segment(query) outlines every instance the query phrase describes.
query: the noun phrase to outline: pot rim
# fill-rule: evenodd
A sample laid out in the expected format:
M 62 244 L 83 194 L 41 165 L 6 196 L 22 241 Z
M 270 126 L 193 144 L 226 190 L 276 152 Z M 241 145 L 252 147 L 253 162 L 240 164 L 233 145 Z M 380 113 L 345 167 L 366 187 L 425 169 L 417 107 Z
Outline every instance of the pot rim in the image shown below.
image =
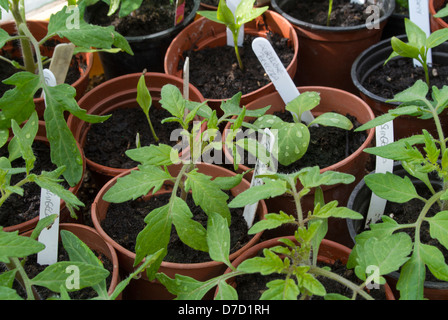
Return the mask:
M 319 25 L 303 21 L 293 17 L 284 11 L 278 4 L 278 0 L 271 0 L 271 4 L 274 10 L 279 13 L 295 26 L 301 27 L 310 30 L 325 32 L 346 32 L 357 31 L 367 29 L 366 25 L 364 24 L 353 26 L 340 27 L 324 26 Z M 379 20 L 379 24 L 385 22 L 393 13 L 395 9 L 395 1 L 390 0 L 383 0 L 383 2 L 388 1 L 390 5 L 387 11 L 386 10 Z
M 429 3 L 429 8 L 431 19 L 434 19 L 435 22 L 441 26 L 445 28 L 448 28 L 448 23 L 446 22 L 441 18 L 435 18 L 434 16 L 437 12 L 436 13 L 436 9 L 434 5 L 434 0 L 430 0 Z

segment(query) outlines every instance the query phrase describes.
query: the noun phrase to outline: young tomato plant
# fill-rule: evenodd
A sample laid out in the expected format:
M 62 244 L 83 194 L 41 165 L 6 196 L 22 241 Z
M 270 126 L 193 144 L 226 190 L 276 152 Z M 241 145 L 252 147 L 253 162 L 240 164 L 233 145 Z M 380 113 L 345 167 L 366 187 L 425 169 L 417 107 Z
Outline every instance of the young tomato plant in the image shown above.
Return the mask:
M 438 279 L 448 282 L 448 267 L 441 251 L 436 245 L 422 242 L 423 224 L 428 223 L 431 237 L 435 239 L 446 249 L 448 248 L 448 227 L 446 223 L 448 203 L 448 153 L 445 134 L 440 120 L 439 114 L 448 107 L 448 86 L 442 88 L 432 87 L 432 101 L 427 98 L 429 89 L 425 82 L 418 80 L 412 87 L 396 95 L 391 101 L 400 102 L 400 106 L 362 126 L 357 130 L 362 130 L 375 127 L 403 115 L 417 117 L 423 119 L 433 119 L 437 129 L 437 137 L 432 136 L 428 131 L 423 130 L 422 134 L 402 139 L 385 146 L 369 148 L 364 151 L 374 155 L 401 162 L 402 166 L 410 176 L 423 183 L 428 188 L 430 196 L 427 200 L 417 193 L 415 185 L 408 176 L 402 177 L 389 173 L 374 173 L 365 177 L 366 185 L 378 196 L 389 201 L 397 203 L 405 203 L 413 199 L 418 199 L 424 205 L 420 212 L 416 214 L 415 220 L 405 224 L 400 224 L 388 216 L 384 214 L 381 222 L 370 225 L 370 230 L 362 232 L 355 238 L 356 244 L 350 258 L 350 263 L 357 263 L 377 266 L 383 275 L 393 271 L 400 270 L 400 275 L 397 285 L 401 299 L 424 299 L 423 293 L 426 270 L 425 266 Z M 435 174 L 440 180 L 441 189 L 431 183 L 429 174 Z M 435 208 L 437 213 L 433 216 L 428 216 L 429 208 Z M 413 239 L 409 236 L 408 230 L 413 231 L 415 235 Z
M 393 51 L 390 56 L 386 59 L 385 64 L 393 58 L 398 56 L 415 59 L 421 63 L 425 73 L 425 79 L 428 86 L 430 86 L 428 66 L 428 54 L 429 50 L 438 46 L 448 40 L 448 29 L 437 30 L 427 37 L 425 32 L 413 22 L 405 17 L 405 26 L 408 42 L 406 43 L 396 37 L 391 37 L 391 43 Z
M 267 7 L 255 8 L 254 6 L 255 0 L 241 0 L 236 9 L 234 15 L 227 5 L 225 0 L 220 0 L 216 11 L 198 11 L 197 13 L 215 22 L 225 24 L 230 29 L 232 34 L 235 52 L 240 70 L 244 70 L 244 66 L 242 62 L 238 47 L 238 38 L 241 26 L 248 22 L 249 22 L 262 14 L 269 8 Z
M 267 287 L 260 299 L 286 300 L 307 299 L 314 295 L 323 296 L 327 299 L 348 299 L 338 294 L 327 294 L 325 287 L 316 277 L 320 276 L 329 278 L 339 282 L 352 290 L 353 294 L 350 298 L 355 299 L 358 295 L 368 299 L 373 299 L 362 289 L 371 281 L 372 277 L 363 278 L 362 284 L 355 284 L 330 271 L 317 265 L 317 253 L 328 228 L 328 221 L 329 217 L 360 219 L 362 215 L 344 207 L 339 207 L 337 201 L 332 201 L 326 204 L 321 200 L 321 186 L 343 183 L 348 184 L 354 181 L 354 177 L 348 174 L 330 171 L 321 174 L 318 167 L 309 167 L 292 174 L 269 174 L 258 176 L 264 180 L 264 185 L 254 186 L 238 195 L 229 203 L 229 207 L 242 207 L 270 197 L 285 194 L 291 195 L 296 206 L 297 216 L 283 212 L 268 214 L 264 220 L 257 222 L 248 232 L 254 234 L 263 230 L 273 229 L 285 224 L 293 224 L 298 227 L 294 235 L 296 243 L 287 239 L 280 239 L 283 245 L 263 250 L 263 256 L 259 256 L 243 261 L 236 269 L 228 260 L 228 249 L 229 235 L 223 232 L 216 231 L 213 235 L 214 239 L 210 239 L 210 255 L 214 260 L 224 262 L 233 271 L 204 282 L 201 282 L 185 276 L 177 275 L 172 279 L 160 272 L 156 277 L 179 299 L 202 299 L 203 295 L 215 286 L 219 286 L 218 299 L 238 299 L 237 291 L 225 281 L 228 279 L 253 273 L 259 273 L 263 276 L 281 273 L 284 277 L 268 282 Z M 301 198 L 313 189 L 317 192 L 314 211 L 304 212 L 301 206 Z M 297 189 L 298 181 L 303 185 L 303 189 Z
M 173 224 L 182 242 L 194 249 L 207 252 L 209 248 L 207 240 L 208 231 L 198 222 L 193 219 L 193 215 L 186 202 L 187 197 L 192 197 L 196 205 L 200 206 L 207 215 L 217 214 L 225 221 L 223 225 L 227 228 L 230 224 L 231 215 L 227 202 L 229 197 L 224 191 L 229 190 L 241 182 L 243 174 L 238 174 L 231 177 L 219 177 L 213 178 L 197 171 L 196 164 L 201 161 L 201 156 L 211 149 L 222 149 L 222 142 L 217 140 L 220 124 L 224 121 L 228 121 L 232 116 L 244 114 L 246 109 L 239 107 L 241 92 L 221 105 L 224 114 L 220 118 L 204 103 L 192 102 L 183 98 L 179 89 L 172 85 L 165 85 L 161 91 L 160 105 L 172 115 L 161 122 L 178 122 L 183 130 L 182 135 L 187 142 L 185 150 L 189 150 L 190 159 L 180 159 L 178 150 L 165 144 L 151 145 L 129 150 L 125 153 L 132 159 L 140 163 L 137 170 L 133 170 L 127 175 L 118 179 L 116 183 L 102 198 L 106 201 L 116 203 L 133 200 L 146 195 L 150 192 L 155 193 L 166 183 L 171 183 L 173 187 L 168 204 L 150 211 L 145 219 L 146 225 L 136 238 L 136 252 L 135 264 L 140 263 L 144 257 L 162 249 L 163 251 L 159 261 L 148 269 L 148 277 L 152 279 L 166 253 Z M 174 176 L 169 173 L 168 167 L 175 164 L 180 165 L 180 172 Z M 254 111 L 251 115 L 256 116 L 264 113 L 266 109 Z M 197 115 L 203 118 L 202 122 L 193 121 Z M 206 130 L 200 130 L 204 123 L 208 124 Z
M 35 109 L 34 98 L 38 91 L 42 90 L 45 96 L 46 106 L 44 114 L 47 136 L 50 142 L 52 162 L 59 166 L 65 165 L 64 177 L 71 186 L 75 185 L 82 177 L 82 159 L 74 138 L 66 123 L 64 113 L 67 111 L 85 121 L 94 123 L 106 120 L 108 116 L 100 116 L 89 115 L 79 107 L 75 99 L 76 92 L 74 88 L 67 84 L 62 84 L 52 87 L 45 82 L 44 67 L 51 59 L 46 59 L 41 53 L 40 48 L 48 40 L 56 36 L 67 39 L 75 45 L 75 53 L 86 51 L 102 50 L 114 52 L 118 50 L 123 50 L 131 54 L 132 50 L 126 40 L 111 27 L 101 27 L 88 24 L 82 18 L 82 13 L 72 13 L 66 6 L 50 17 L 47 34 L 39 42 L 33 35 L 28 27 L 25 17 L 25 9 L 24 0 L 6 0 L 0 2 L 2 8 L 12 13 L 17 29 L 17 35 L 10 35 L 4 30 L 0 28 L 0 49 L 9 41 L 19 40 L 24 64 L 20 64 L 3 56 L 0 58 L 18 68 L 18 72 L 2 82 L 15 87 L 7 91 L 0 99 L 0 146 L 4 145 L 8 138 L 12 119 L 20 124 L 29 118 Z M 76 22 L 74 27 L 71 22 L 74 18 Z
M 304 156 L 308 148 L 310 140 L 310 136 L 309 127 L 315 125 L 338 127 L 349 131 L 353 126 L 350 120 L 346 117 L 337 113 L 331 112 L 323 113 L 308 124 L 304 124 L 300 120 L 303 113 L 311 110 L 320 104 L 320 95 L 316 92 L 303 92 L 296 98 L 287 104 L 285 109 L 293 114 L 294 123 L 286 122 L 274 115 L 264 115 L 256 120 L 253 125 L 259 129 L 267 128 L 274 129 L 277 134 L 277 149 L 272 152 L 278 156 L 278 162 L 285 166 L 290 165 Z

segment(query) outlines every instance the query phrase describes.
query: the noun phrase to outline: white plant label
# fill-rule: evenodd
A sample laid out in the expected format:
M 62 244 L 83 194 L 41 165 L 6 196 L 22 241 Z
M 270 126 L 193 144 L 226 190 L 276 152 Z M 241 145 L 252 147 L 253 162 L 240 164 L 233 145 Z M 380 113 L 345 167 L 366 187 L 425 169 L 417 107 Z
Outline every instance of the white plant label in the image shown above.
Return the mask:
M 227 5 L 234 15 L 236 10 L 236 9 L 241 0 L 228 0 L 226 1 Z M 233 37 L 232 33 L 229 28 L 226 29 L 227 35 L 227 45 L 232 47 L 234 46 Z M 244 25 L 240 27 L 240 29 L 238 37 L 238 46 L 242 46 L 243 45 L 244 37 Z
M 253 50 L 281 97 L 283 101 L 287 104 L 294 99 L 298 97 L 300 93 L 297 88 L 269 41 L 261 36 L 253 40 L 252 45 Z M 307 111 L 302 114 L 302 118 L 301 120 L 308 124 L 315 119 L 310 111 Z
M 268 166 L 264 163 L 257 159 L 254 170 L 251 183 L 251 187 L 256 186 L 264 184 L 261 178 L 256 178 L 257 175 L 266 174 Z M 258 205 L 258 202 L 250 205 L 246 205 L 243 212 L 243 216 L 247 223 L 248 228 L 252 227 Z M 268 128 L 264 128 L 264 133 L 261 140 L 261 144 L 272 154 L 272 149 L 275 143 L 275 136 Z
M 378 221 L 384 213 L 385 208 L 387 201 L 383 199 L 372 193 L 369 208 L 366 219 L 365 225 L 366 229 L 370 223 L 374 223 Z M 375 128 L 376 136 L 376 146 L 383 146 L 388 144 L 394 141 L 394 137 L 393 120 Z M 393 160 L 380 157 L 376 155 L 376 165 L 375 172 L 380 173 L 393 172 Z
M 56 80 L 56 84 L 60 84 L 64 83 L 73 55 L 75 45 L 71 43 L 61 43 L 56 46 L 53 54 L 49 70 L 53 73 Z M 50 85 L 54 86 L 51 83 Z
M 59 229 L 60 198 L 48 190 L 43 188 L 41 190 L 39 218 L 39 220 L 56 213 L 58 216 L 51 227 L 43 230 L 39 236 L 38 241 L 45 245 L 45 249 L 41 251 L 37 254 L 37 262 L 42 265 L 50 265 L 56 263 L 58 255 Z M 56 79 L 53 73 L 48 69 L 43 69 L 45 80 L 47 85 L 52 86 L 56 86 Z
M 409 8 L 409 12 L 410 20 L 418 26 L 425 32 L 427 37 L 431 34 L 430 23 L 429 16 L 430 18 L 429 5 L 429 0 L 408 0 Z M 432 57 L 431 50 L 428 51 L 427 63 L 430 64 L 432 63 Z M 414 59 L 414 66 L 421 66 L 420 62 Z

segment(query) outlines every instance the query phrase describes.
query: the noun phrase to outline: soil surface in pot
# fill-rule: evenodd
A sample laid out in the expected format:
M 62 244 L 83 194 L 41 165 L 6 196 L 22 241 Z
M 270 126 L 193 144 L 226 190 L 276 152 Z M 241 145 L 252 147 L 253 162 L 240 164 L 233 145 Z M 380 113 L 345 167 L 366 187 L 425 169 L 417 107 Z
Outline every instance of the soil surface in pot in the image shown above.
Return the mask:
M 323 26 L 327 26 L 327 20 L 329 4 L 329 0 L 317 0 L 313 1 L 305 0 L 296 0 L 294 1 L 289 1 L 282 9 L 291 16 L 301 21 Z M 366 20 L 371 14 L 371 13 L 365 11 L 369 4 L 359 4 L 353 3 L 349 0 L 334 0 L 332 11 L 330 18 L 330 26 L 336 26 L 341 27 L 354 26 L 364 24 Z
M 121 18 L 118 16 L 118 12 L 111 16 L 107 16 L 109 8 L 107 5 L 101 5 L 92 17 L 91 23 L 97 25 L 106 26 L 113 25 L 118 33 L 126 37 L 142 36 L 152 34 L 166 30 L 174 26 L 175 16 L 175 2 L 173 3 L 169 0 L 144 0 L 139 8 L 129 15 Z M 194 0 L 187 0 L 185 6 L 185 17 L 189 15 L 193 9 L 194 5 Z
M 210 5 L 215 6 L 217 7 L 219 4 L 219 0 L 201 0 L 201 4 L 202 3 Z
M 276 273 L 267 276 L 263 276 L 258 273 L 254 273 L 236 277 L 236 288 L 239 300 L 258 300 L 267 288 L 266 284 L 271 281 L 279 279 L 285 279 L 286 275 Z M 359 284 L 363 283 L 356 276 L 353 270 L 349 269 L 338 260 L 332 265 L 318 262 L 318 267 L 327 267 L 331 268 L 331 271 L 354 283 Z M 329 293 L 335 293 L 343 295 L 349 298 L 352 296 L 352 291 L 340 283 L 330 279 L 318 276 L 317 278 L 324 286 L 328 294 Z M 369 294 L 376 300 L 386 300 L 385 291 L 382 285 L 379 290 L 371 290 Z M 311 300 L 323 300 L 323 297 L 317 296 L 312 296 Z M 356 300 L 365 300 L 358 295 Z
M 80 68 L 85 70 L 87 66 L 86 62 L 81 55 L 76 55 L 72 60 L 71 64 L 68 71 L 65 81 L 66 84 L 72 84 L 78 80 L 81 75 Z M 16 68 L 6 61 L 0 60 L 0 96 L 2 96 L 6 91 L 14 88 L 14 86 L 5 84 L 2 81 L 10 77 L 16 73 L 23 71 Z M 16 55 L 7 50 L 0 50 L 0 55 L 4 56 L 4 57 L 17 62 L 22 65 L 24 61 Z M 49 48 L 56 46 L 59 42 L 50 39 L 43 45 Z M 41 90 L 39 90 L 34 97 L 39 99 Z M 19 48 L 18 43 L 17 44 L 17 48 Z
M 84 147 L 85 157 L 99 164 L 110 167 L 127 169 L 136 167 L 138 163 L 129 158 L 125 153 L 127 150 L 136 148 L 136 137 L 138 132 L 141 146 L 147 146 L 151 144 L 156 144 L 145 116 L 144 112 L 137 106 L 135 107 L 117 109 L 107 113 L 112 115 L 109 119 L 101 123 L 92 124 L 88 130 Z M 178 122 L 169 122 L 162 124 L 162 120 L 171 116 L 169 112 L 164 109 L 154 107 L 149 110 L 149 115 L 153 126 L 160 143 L 175 146 L 179 141 L 177 140 L 171 141 L 171 134 L 180 128 Z M 174 134 L 175 139 L 180 138 L 179 134 Z
M 33 278 L 45 269 L 48 265 L 40 265 L 37 261 L 37 254 L 32 254 L 27 259 L 24 268 L 29 278 Z M 68 293 L 71 299 L 76 300 L 85 300 L 97 297 L 98 295 L 94 289 L 90 287 L 87 287 L 76 291 Z M 109 276 L 106 279 L 106 287 L 109 288 L 112 279 L 113 265 L 111 261 L 104 254 L 93 251 L 94 253 L 103 264 L 104 268 L 110 272 Z M 51 297 L 59 294 L 52 291 L 45 287 L 35 286 L 36 291 L 42 300 L 46 300 Z M 68 254 L 61 244 L 58 247 L 58 262 L 63 261 L 70 261 Z M 26 293 L 22 286 L 15 279 L 13 287 L 21 297 L 26 298 Z M 0 262 L 0 272 L 3 268 L 6 271 L 5 267 Z
M 146 226 L 144 219 L 152 210 L 168 204 L 171 193 L 154 196 L 148 201 L 143 201 L 139 200 L 116 204 L 111 202 L 106 217 L 101 223 L 101 225 L 105 232 L 119 244 L 134 253 L 137 235 Z M 171 232 L 171 238 L 168 247 L 168 253 L 164 260 L 165 261 L 181 263 L 196 263 L 210 261 L 209 253 L 195 250 L 189 247 L 182 242 L 177 235 L 174 225 Z M 231 209 L 231 224 L 230 228 L 231 240 L 231 253 L 238 250 L 248 242 L 252 236 L 247 235 L 248 230 L 247 225 L 243 217 L 243 208 Z M 194 217 L 193 219 L 199 222 L 206 228 L 207 220 L 207 216 L 200 207 L 195 205 L 191 195 L 187 198 L 187 203 Z M 231 202 L 232 195 L 229 199 Z
M 421 80 L 425 81 L 425 74 L 422 67 L 414 67 L 412 59 L 399 59 L 390 60 L 387 64 L 381 66 L 370 73 L 365 79 L 362 84 L 367 90 L 376 95 L 388 99 L 393 98 L 395 94 L 399 93 L 413 85 L 417 80 Z M 441 88 L 448 83 L 448 66 L 440 65 L 435 65 L 429 67 L 430 87 L 434 86 Z
M 23 196 L 13 193 L 0 208 L 0 225 L 4 227 L 15 225 L 32 219 L 39 215 L 41 188 L 35 183 L 28 183 L 21 187 L 24 191 Z M 45 143 L 40 141 L 34 141 L 33 145 L 33 149 L 36 159 L 32 173 L 39 174 L 43 171 L 51 171 L 56 169 L 56 166 L 51 162 L 49 146 Z M 12 167 L 17 168 L 25 168 L 25 163 L 21 157 L 12 162 Z M 11 177 L 11 185 L 14 185 L 25 177 L 25 174 L 16 174 Z M 0 148 L 0 157 L 3 156 L 8 157 L 8 151 L 6 146 Z M 69 185 L 64 181 L 61 184 L 68 189 Z
M 259 89 L 271 82 L 263 67 L 256 56 L 252 49 L 251 44 L 256 37 L 245 33 L 243 47 L 239 47 L 240 54 L 245 71 L 241 70 L 238 65 L 234 47 L 228 46 L 210 48 L 206 48 L 196 51 L 193 48 L 183 53 L 184 58 L 189 57 L 190 65 L 189 73 L 190 81 L 201 93 L 207 99 L 221 99 L 230 98 L 240 91 L 243 95 Z M 277 34 L 269 34 L 268 32 L 267 37 L 285 67 L 291 63 L 294 55 L 294 50 L 288 44 L 289 39 L 283 38 Z M 180 59 L 178 69 L 182 70 L 184 61 Z

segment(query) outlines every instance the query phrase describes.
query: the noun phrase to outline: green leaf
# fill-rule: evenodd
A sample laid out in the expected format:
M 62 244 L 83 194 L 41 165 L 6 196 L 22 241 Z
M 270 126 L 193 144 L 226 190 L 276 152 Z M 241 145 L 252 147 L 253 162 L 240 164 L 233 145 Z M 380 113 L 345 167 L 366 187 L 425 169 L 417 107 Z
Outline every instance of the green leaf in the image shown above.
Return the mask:
M 4 30 L 0 28 L 0 47 L 1 49 L 10 38 L 10 35 Z M 1 15 L 1 12 L 0 14 Z M 1 19 L 1 16 L 0 17 Z
M 230 222 L 230 211 L 227 205 L 228 195 L 221 190 L 217 184 L 212 181 L 210 176 L 205 175 L 195 170 L 188 173 L 185 183 L 186 190 L 192 190 L 193 201 L 202 208 L 206 214 L 218 213 Z
M 260 129 L 269 128 L 270 128 L 277 125 L 281 126 L 283 124 L 283 120 L 276 116 L 275 115 L 267 114 L 268 115 L 264 115 L 256 119 L 253 125 Z
M 445 259 L 443 254 L 437 247 L 429 245 L 424 244 L 420 244 L 419 246 L 421 257 L 424 262 L 428 267 L 432 274 L 438 279 L 442 281 L 448 281 L 448 266 L 445 262 Z
M 448 6 L 446 6 L 446 7 L 439 10 L 434 16 L 436 18 L 442 18 L 448 16 Z
M 228 266 L 232 265 L 229 259 L 230 251 L 230 232 L 229 227 L 225 218 L 218 214 L 213 213 L 209 215 L 207 227 L 207 242 L 211 259 L 215 261 L 219 261 L 224 263 Z
M 307 150 L 309 145 L 310 138 L 310 134 L 307 126 L 301 123 L 283 123 L 281 126 L 277 125 L 272 128 L 277 129 L 278 153 L 278 161 L 283 165 L 287 166 L 303 157 Z
M 442 211 L 438 213 L 433 217 L 428 217 L 424 219 L 429 222 L 430 228 L 430 233 L 431 237 L 436 239 L 444 246 L 448 249 L 448 211 Z
M 60 287 L 62 286 L 68 290 L 66 291 L 75 291 L 87 287 L 92 287 L 105 279 L 109 275 L 109 271 L 103 268 L 80 262 L 66 261 L 63 261 L 50 265 L 32 279 L 31 284 L 45 287 L 55 292 L 60 292 Z M 69 283 L 72 276 L 79 281 L 79 287 L 70 288 L 66 285 Z
M 408 176 L 400 177 L 389 172 L 385 173 L 376 173 L 365 176 L 364 179 L 367 186 L 378 196 L 382 198 L 393 202 L 400 203 L 404 203 L 419 197 L 415 188 L 412 182 Z
M 320 95 L 318 92 L 308 91 L 304 92 L 288 103 L 285 107 L 285 109 L 298 116 L 293 120 L 296 122 L 300 122 L 301 116 L 304 112 L 309 111 L 315 108 L 320 102 Z
M 14 232 L 5 232 L 0 229 L 0 262 L 9 263 L 9 258 L 13 257 L 22 258 L 41 251 L 46 247 L 42 244 L 28 237 L 19 236 L 18 231 Z
M 142 74 L 139 79 L 137 86 L 137 102 L 145 114 L 147 115 L 152 105 L 152 98 L 145 81 L 145 76 L 146 75 Z
M 264 184 L 256 186 L 253 186 L 239 194 L 229 203 L 229 207 L 232 208 L 244 207 L 244 206 L 253 204 L 263 199 L 266 199 L 284 194 L 287 190 L 286 182 L 279 180 L 274 180 L 264 179 Z
M 35 109 L 34 100 L 34 95 L 41 86 L 40 80 L 39 76 L 28 72 L 18 72 L 2 82 L 5 84 L 16 86 L 12 89 L 6 91 L 0 99 L 0 108 L 1 112 L 0 123 L 0 128 L 10 128 L 11 124 L 11 119 L 14 119 L 19 124 L 28 119 Z
M 442 28 L 431 33 L 428 38 L 426 42 L 427 47 L 430 48 L 434 48 L 440 45 L 448 40 L 448 29 L 446 28 Z
M 409 44 L 419 49 L 426 46 L 426 39 L 427 37 L 425 32 L 416 24 L 410 20 L 406 18 L 404 22 L 405 22 L 405 26 L 406 32 L 408 38 Z
M 218 185 L 221 190 L 229 190 L 239 185 L 241 182 L 243 178 L 244 174 L 237 174 L 235 175 L 223 177 L 216 177 L 213 181 L 214 183 Z
M 0 287 L 0 300 L 23 300 L 20 295 L 17 294 L 16 290 L 9 288 L 1 286 Z
M 251 234 L 255 234 L 268 229 L 274 229 L 284 224 L 293 223 L 297 220 L 294 216 L 285 214 L 282 210 L 279 214 L 275 213 L 266 214 L 264 219 L 257 222 L 252 226 L 248 233 Z
M 418 248 L 414 250 L 411 259 L 406 262 L 400 271 L 400 276 L 396 287 L 400 292 L 400 300 L 421 300 L 424 298 L 423 294 L 424 290 L 425 270 L 425 265 L 422 260 Z
M 308 126 L 310 126 L 314 124 L 317 124 L 325 126 L 334 127 L 340 128 L 346 130 L 350 130 L 354 127 L 353 126 L 352 122 L 346 117 L 340 114 L 331 112 L 327 112 L 317 117 L 311 122 L 310 122 Z
M 177 234 L 178 234 L 181 241 L 196 250 L 204 251 L 208 251 L 208 244 L 207 232 L 202 225 L 198 222 L 192 219 L 193 215 L 185 201 L 180 198 L 176 196 L 172 195 L 173 199 L 171 200 L 170 207 L 170 212 L 168 213 L 172 215 L 172 221 L 175 226 Z
M 165 144 L 159 143 L 161 144 L 146 146 L 142 147 L 128 150 L 125 152 L 128 157 L 135 161 L 139 162 L 144 165 L 151 165 L 160 166 L 167 165 L 176 164 L 180 162 L 178 151 L 174 149 L 170 146 Z
M 314 211 L 312 216 L 318 218 L 328 218 L 332 217 L 337 218 L 362 219 L 363 217 L 361 214 L 350 209 L 345 207 L 337 207 L 337 202 L 338 201 L 334 200 L 330 202 L 321 207 L 319 206 L 315 207 Z
M 220 281 L 218 285 L 218 289 L 217 294 L 214 299 L 217 300 L 238 300 L 238 294 L 235 288 L 227 283 L 226 281 Z
M 305 188 L 312 188 L 324 185 L 333 185 L 341 183 L 348 184 L 352 183 L 356 179 L 352 175 L 344 173 L 333 171 L 326 171 L 320 174 L 320 170 L 318 166 L 308 167 L 303 169 L 299 171 L 298 176 L 301 182 Z
M 161 188 L 166 180 L 170 180 L 172 177 L 167 172 L 156 166 L 146 165 L 148 166 L 140 166 L 138 170 L 133 170 L 126 176 L 118 178 L 116 183 L 106 193 L 103 198 L 106 201 L 115 203 L 119 203 L 130 200 L 134 200 L 141 196 L 148 194 L 152 189 L 154 193 Z
M 267 6 L 262 7 L 258 8 L 254 8 L 254 0 L 241 0 L 237 7 L 235 11 L 236 22 L 238 26 L 240 26 L 246 23 L 251 21 L 265 12 L 269 7 Z
M 284 264 L 282 260 L 279 256 L 268 249 L 263 250 L 264 257 L 256 257 L 249 259 L 243 261 L 237 268 L 237 270 L 242 271 L 248 273 L 260 273 L 263 275 L 267 275 L 273 273 L 281 273 L 284 269 Z
M 277 279 L 267 283 L 268 290 L 264 291 L 259 300 L 297 300 L 297 298 L 300 293 L 299 289 L 297 285 L 293 279 Z
M 390 102 L 413 103 L 413 102 L 426 99 L 426 96 L 429 90 L 427 84 L 423 81 L 421 80 L 417 80 L 412 87 L 409 88 L 395 95 L 393 99 L 387 101 Z
M 227 27 L 233 31 L 235 31 L 235 29 L 237 29 L 235 25 L 235 18 L 232 12 L 224 0 L 220 0 L 218 5 L 217 12 L 217 18 L 220 22 L 225 24 Z
M 213 279 L 203 282 L 202 282 L 190 277 L 178 274 L 176 274 L 174 279 L 173 279 L 162 273 L 157 273 L 157 279 L 167 288 L 169 292 L 177 296 L 176 300 L 201 300 L 207 292 L 215 286 L 217 281 Z
M 410 44 L 404 42 L 396 37 L 392 37 L 391 40 L 391 44 L 394 51 L 395 52 L 399 55 L 403 57 L 410 58 L 418 58 L 420 54 L 419 48 L 417 48 Z
M 173 116 L 179 119 L 183 119 L 185 107 L 185 101 L 180 91 L 176 86 L 169 84 L 162 86 L 160 105 L 165 109 Z
M 301 273 L 301 274 L 297 276 L 298 280 L 299 287 L 303 287 L 304 288 L 314 295 L 323 296 L 327 295 L 326 294 L 326 290 L 325 288 L 312 274 L 308 273 Z

